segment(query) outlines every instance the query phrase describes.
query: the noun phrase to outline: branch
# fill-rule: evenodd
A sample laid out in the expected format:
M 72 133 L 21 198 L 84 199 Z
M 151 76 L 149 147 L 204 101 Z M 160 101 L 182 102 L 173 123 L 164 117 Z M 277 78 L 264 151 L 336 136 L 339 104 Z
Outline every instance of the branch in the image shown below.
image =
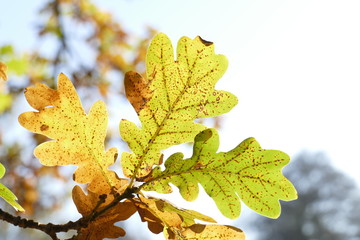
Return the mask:
M 52 239 L 57 240 L 58 240 L 57 236 L 56 235 L 57 232 L 66 232 L 72 229 L 76 230 L 81 228 L 84 226 L 84 222 L 85 218 L 84 217 L 75 222 L 69 221 L 68 223 L 59 225 L 59 224 L 48 223 L 46 224 L 41 224 L 33 220 L 20 217 L 21 216 L 14 216 L 0 209 L 0 219 L 10 223 L 16 226 L 24 228 L 30 228 L 39 230 L 44 232 L 49 235 Z
M 100 216 L 102 215 L 113 207 L 117 205 L 121 200 L 126 199 L 130 199 L 134 198 L 134 194 L 137 188 L 127 188 L 123 194 L 115 194 L 114 200 L 108 205 L 104 208 L 98 211 L 97 212 L 95 208 L 93 213 L 87 216 L 84 216 L 74 222 L 70 221 L 64 224 L 52 224 L 54 223 L 41 224 L 31 219 L 23 218 L 19 216 L 14 216 L 0 209 L 0 219 L 9 223 L 15 226 L 26 228 L 30 228 L 39 230 L 47 234 L 54 240 L 59 240 L 56 234 L 60 232 L 67 232 L 70 230 L 79 230 L 82 228 L 86 228 L 91 222 L 96 220 Z M 101 196 L 99 202 L 104 202 L 105 198 Z
M 61 10 L 61 2 L 58 0 L 54 0 L 53 5 L 53 11 L 55 18 L 57 26 L 57 32 L 58 30 L 57 37 L 59 38 L 60 44 L 58 48 L 54 62 L 54 68 L 53 72 L 55 77 L 57 70 L 59 63 L 60 65 L 62 54 L 68 52 L 70 55 L 71 53 L 68 47 L 68 40 L 66 35 L 64 26 L 62 17 L 63 18 Z

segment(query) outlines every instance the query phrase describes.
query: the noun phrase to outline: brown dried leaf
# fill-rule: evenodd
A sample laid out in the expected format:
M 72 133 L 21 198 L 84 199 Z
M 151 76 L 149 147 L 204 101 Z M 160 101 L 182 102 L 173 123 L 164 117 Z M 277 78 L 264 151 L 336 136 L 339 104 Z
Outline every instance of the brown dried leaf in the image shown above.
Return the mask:
M 98 217 L 87 226 L 87 228 L 82 228 L 79 233 L 76 239 L 79 240 L 101 240 L 105 238 L 116 238 L 124 236 L 126 234 L 125 230 L 119 227 L 114 225 L 117 222 L 122 221 L 127 219 L 134 214 L 137 210 L 133 203 L 129 201 L 120 202 L 115 206 L 107 211 L 103 214 Z M 87 196 L 79 186 L 75 186 L 72 192 L 73 200 L 79 212 L 84 216 L 88 216 L 93 213 L 96 207 L 100 200 L 100 195 L 92 192 L 89 192 Z M 107 198 L 106 201 L 97 208 L 96 211 L 99 211 L 104 208 L 107 204 L 111 202 L 112 198 Z

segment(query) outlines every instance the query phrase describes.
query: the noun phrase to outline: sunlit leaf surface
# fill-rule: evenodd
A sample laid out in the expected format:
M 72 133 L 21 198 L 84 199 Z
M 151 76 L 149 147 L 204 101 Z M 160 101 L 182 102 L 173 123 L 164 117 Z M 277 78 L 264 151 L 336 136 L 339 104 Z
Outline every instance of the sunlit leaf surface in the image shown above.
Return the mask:
M 185 238 L 183 239 L 192 240 L 245 240 L 245 235 L 242 230 L 239 229 L 231 226 L 221 225 L 208 225 L 196 224 L 186 229 L 182 234 Z M 179 238 L 176 239 L 180 240 Z
M 174 60 L 174 50 L 168 37 L 164 34 L 159 34 L 153 40 L 148 50 L 146 62 L 147 74 L 146 79 L 133 72 L 126 73 L 125 84 L 127 97 L 137 112 L 141 121 L 141 129 L 133 123 L 122 119 L 120 126 L 121 137 L 128 143 L 133 153 L 122 153 L 122 166 L 125 175 L 129 177 L 143 177 L 150 173 L 153 165 L 161 164 L 161 150 L 180 143 L 191 142 L 198 133 L 207 127 L 193 122 L 196 119 L 221 115 L 231 110 L 237 103 L 237 97 L 225 91 L 220 91 L 213 89 L 216 83 L 226 70 L 227 66 L 227 59 L 222 55 L 214 54 L 214 45 L 198 37 L 192 40 L 186 37 L 181 38 L 178 43 L 176 60 Z
M 169 239 L 173 239 L 173 237 L 178 236 L 183 236 L 182 232 L 187 230 L 190 227 L 196 225 L 195 219 L 213 223 L 216 221 L 210 217 L 202 214 L 198 212 L 192 210 L 182 209 L 176 207 L 171 203 L 161 199 L 140 197 L 141 202 L 136 202 L 137 208 L 143 222 L 148 222 L 148 227 L 150 231 L 156 234 L 164 231 L 164 235 Z
M 196 136 L 192 158 L 183 160 L 183 153 L 174 153 L 165 163 L 166 169 L 162 172 L 160 168 L 156 168 L 153 173 L 153 179 L 144 184 L 144 190 L 153 190 L 163 193 L 168 193 L 172 191 L 169 182 L 178 187 L 182 196 L 187 200 L 191 201 L 197 198 L 199 191 L 198 183 L 200 183 L 207 193 L 215 202 L 220 211 L 227 217 L 232 218 L 237 218 L 240 213 L 240 199 L 252 209 L 261 214 L 273 218 L 277 218 L 280 214 L 280 208 L 279 199 L 289 201 L 297 198 L 297 193 L 291 182 L 283 176 L 281 170 L 289 161 L 288 155 L 280 151 L 274 150 L 266 150 L 261 148 L 257 141 L 253 138 L 246 139 L 234 149 L 228 152 L 217 152 L 219 144 L 219 138 L 216 129 L 207 129 Z
M 18 211 L 24 212 L 25 211 L 21 205 L 16 202 L 17 201 L 17 197 L 6 187 L 2 184 L 0 182 L 0 197 L 2 198 L 11 205 Z M 4 166 L 0 163 L 0 179 L 4 176 L 5 172 L 6 171 Z
M 0 62 L 0 79 L 7 81 L 5 80 L 7 80 L 7 76 L 6 71 L 7 71 L 7 67 L 4 63 Z
M 107 127 L 107 111 L 104 103 L 101 101 L 96 102 L 92 107 L 88 115 L 84 111 L 79 98 L 71 82 L 64 74 L 60 74 L 58 80 L 58 90 L 49 89 L 45 84 L 37 84 L 36 86 L 27 88 L 25 94 L 27 100 L 32 107 L 39 112 L 28 112 L 24 113 L 19 116 L 19 121 L 22 126 L 31 131 L 37 133 L 42 134 L 54 140 L 43 143 L 36 147 L 34 153 L 43 165 L 49 166 L 64 165 L 77 165 L 78 167 L 74 174 L 74 180 L 82 184 L 90 183 L 89 190 L 99 193 L 109 193 L 112 187 L 118 187 L 118 179 L 115 172 L 108 170 L 108 167 L 115 162 L 117 155 L 117 148 L 112 148 L 105 152 L 104 149 L 104 143 Z

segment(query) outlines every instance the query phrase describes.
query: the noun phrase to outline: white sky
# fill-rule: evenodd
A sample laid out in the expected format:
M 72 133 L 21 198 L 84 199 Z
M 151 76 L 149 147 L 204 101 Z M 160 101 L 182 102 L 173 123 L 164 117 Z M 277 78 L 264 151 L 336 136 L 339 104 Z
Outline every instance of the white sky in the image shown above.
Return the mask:
M 142 0 L 112 1 L 96 0 L 100 5 L 112 10 L 129 30 L 141 34 L 146 25 L 152 26 L 168 35 L 175 45 L 180 36 L 194 37 L 199 36 L 215 43 L 215 51 L 228 57 L 230 65 L 228 70 L 216 88 L 230 91 L 239 97 L 239 104 L 226 117 L 225 125 L 220 134 L 221 150 L 229 150 L 246 138 L 252 136 L 256 138 L 264 148 L 281 150 L 293 155 L 304 149 L 325 151 L 337 166 L 360 181 L 359 169 L 360 117 L 360 0 L 304 0 L 300 1 L 276 0 L 228 1 L 204 0 L 184 0 L 180 1 L 162 0 Z M 30 32 L 31 23 L 13 19 L 15 10 L 24 18 L 36 19 L 33 11 L 29 8 L 18 8 L 11 4 L 8 11 L 2 12 L 0 19 L 0 44 L 7 39 L 15 40 L 17 45 L 26 44 L 26 34 Z M 13 36 L 3 36 L 4 29 L 8 29 L 7 23 L 11 23 Z M 0 0 L 3 9 L 5 0 Z M 34 1 L 39 5 L 41 1 Z

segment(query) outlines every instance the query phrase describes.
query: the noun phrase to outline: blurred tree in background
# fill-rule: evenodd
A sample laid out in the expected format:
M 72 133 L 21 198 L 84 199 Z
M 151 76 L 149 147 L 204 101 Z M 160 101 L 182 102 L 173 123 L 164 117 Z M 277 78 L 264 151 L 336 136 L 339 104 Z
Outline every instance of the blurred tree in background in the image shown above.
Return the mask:
M 0 80 L 0 160 L 7 170 L 7 173 L 1 182 L 10 188 L 17 196 L 21 205 L 26 209 L 26 215 L 31 218 L 40 219 L 47 217 L 49 213 L 62 208 L 71 194 L 62 189 L 71 189 L 64 186 L 72 179 L 70 174 L 55 167 L 50 168 L 42 166 L 32 153 L 34 146 L 47 140 L 42 136 L 35 134 L 16 136 L 16 128 L 20 128 L 19 124 L 15 124 L 23 98 L 24 87 L 42 82 L 54 88 L 56 84 L 57 75 L 62 72 L 69 76 L 80 93 L 84 103 L 92 104 L 95 100 L 102 99 L 111 106 L 112 96 L 117 96 L 116 101 L 125 98 L 123 92 L 123 74 L 130 70 L 144 72 L 145 68 L 144 63 L 145 55 L 149 40 L 155 35 L 155 30 L 150 28 L 145 29 L 142 37 L 127 32 L 111 13 L 102 10 L 89 0 L 44 0 L 43 7 L 36 13 L 38 22 L 34 29 L 38 35 L 36 45 L 30 52 L 20 52 L 10 43 L 0 46 L 0 61 L 5 63 L 8 67 L 9 80 L 7 84 Z M 43 234 L 37 235 L 35 231 L 20 231 L 24 236 L 5 233 L 8 225 L 0 221 L 0 238 L 7 239 L 41 239 Z M 1 208 L 11 211 L 9 206 L 1 202 Z M 1 9 L 6 12 L 6 3 Z M 113 139 L 110 131 L 108 140 Z M 132 238 L 127 234 L 127 239 Z
M 263 229 L 259 234 L 259 240 L 347 240 L 360 240 L 360 189 L 352 180 L 343 173 L 335 169 L 331 164 L 330 160 L 323 153 L 311 153 L 303 152 L 296 157 L 293 161 L 286 169 L 285 175 L 293 182 L 298 191 L 299 197 L 297 201 L 282 203 L 282 215 L 276 220 L 261 217 L 257 217 L 251 225 Z

